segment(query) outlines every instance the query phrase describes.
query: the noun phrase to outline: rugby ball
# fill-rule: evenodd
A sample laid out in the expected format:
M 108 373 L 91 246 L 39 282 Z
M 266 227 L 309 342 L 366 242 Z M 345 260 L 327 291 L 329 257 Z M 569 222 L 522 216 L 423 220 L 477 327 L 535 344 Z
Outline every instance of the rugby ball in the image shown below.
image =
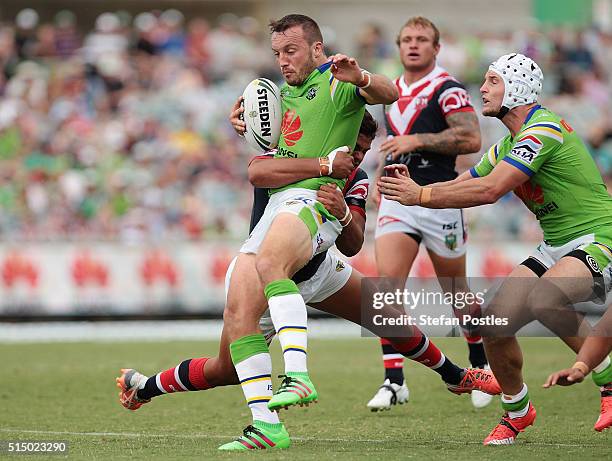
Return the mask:
M 246 124 L 246 129 L 244 136 L 247 141 L 254 149 L 266 151 L 276 147 L 278 143 L 280 134 L 282 115 L 281 111 L 280 92 L 276 84 L 269 80 L 264 78 L 258 78 L 248 84 L 243 93 L 243 101 L 244 109 L 243 118 Z

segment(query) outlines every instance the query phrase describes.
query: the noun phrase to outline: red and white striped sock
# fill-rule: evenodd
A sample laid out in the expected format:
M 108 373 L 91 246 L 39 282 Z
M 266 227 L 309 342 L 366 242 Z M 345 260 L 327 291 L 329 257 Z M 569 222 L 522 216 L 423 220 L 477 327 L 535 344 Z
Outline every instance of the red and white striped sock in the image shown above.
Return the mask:
M 415 326 L 413 326 L 413 335 L 408 338 L 397 338 L 390 340 L 393 348 L 404 356 L 414 361 L 421 363 L 439 374 L 446 383 L 453 384 L 458 384 L 462 379 L 463 369 L 457 366 L 441 352 L 433 342 Z
M 404 382 L 404 375 L 403 371 L 404 361 L 404 356 L 396 350 L 394 349 L 389 340 L 382 338 L 380 340 L 382 348 L 384 368 L 385 370 L 385 380 L 388 380 L 392 383 L 400 385 Z
M 161 372 L 148 378 L 144 386 L 137 392 L 137 396 L 142 399 L 147 399 L 168 393 L 203 390 L 211 388 L 204 375 L 204 365 L 209 358 L 203 357 L 204 358 L 188 359 L 183 361 L 177 366 Z

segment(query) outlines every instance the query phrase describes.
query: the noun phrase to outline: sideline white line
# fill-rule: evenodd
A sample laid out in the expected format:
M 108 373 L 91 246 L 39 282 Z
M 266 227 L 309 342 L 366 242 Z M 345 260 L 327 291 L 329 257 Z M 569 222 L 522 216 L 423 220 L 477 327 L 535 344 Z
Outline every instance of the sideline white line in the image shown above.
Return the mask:
M 230 440 L 236 437 L 236 435 L 200 434 L 164 434 L 117 432 L 83 432 L 61 431 L 27 430 L 0 428 L 0 433 L 12 433 L 51 435 L 68 435 L 98 437 L 150 438 L 157 438 L 164 437 L 168 438 L 189 439 L 199 438 L 204 439 L 225 439 Z M 311 442 L 350 443 L 358 442 L 363 443 L 386 443 L 397 439 L 361 439 L 304 437 L 292 437 L 293 440 Z M 606 445 L 582 444 L 556 443 L 536 442 L 530 442 L 525 445 L 528 446 L 567 447 L 576 448 L 602 448 Z M 433 440 L 435 442 L 446 444 L 461 445 L 481 445 L 480 441 Z M 414 445 L 430 445 L 432 441 L 411 443 Z
M 55 342 L 90 342 L 175 341 L 180 340 L 189 341 L 218 340 L 224 323 L 219 320 L 182 320 L 180 321 L 136 321 L 114 322 L 64 322 L 6 323 L 0 322 L 0 344 Z M 345 320 L 333 319 L 313 319 L 308 321 L 311 328 L 308 336 L 315 338 L 360 338 L 361 328 Z

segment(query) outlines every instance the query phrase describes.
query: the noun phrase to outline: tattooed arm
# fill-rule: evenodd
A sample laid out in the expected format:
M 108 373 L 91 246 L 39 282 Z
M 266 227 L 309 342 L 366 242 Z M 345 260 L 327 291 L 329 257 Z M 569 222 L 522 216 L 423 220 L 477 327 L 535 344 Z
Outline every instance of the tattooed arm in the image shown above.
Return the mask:
M 446 121 L 450 127 L 438 133 L 424 133 L 400 136 L 396 136 L 388 140 L 381 144 L 381 150 L 391 153 L 394 159 L 404 153 L 421 150 L 446 155 L 458 155 L 474 153 L 479 151 L 481 147 L 481 141 L 480 130 L 477 115 L 473 111 L 468 112 L 457 112 L 447 116 Z
M 449 128 L 439 133 L 421 134 L 417 135 L 421 145 L 420 149 L 442 154 L 453 155 L 469 154 L 480 151 L 481 145 L 481 140 L 479 124 L 475 112 L 458 112 L 447 116 L 447 121 Z

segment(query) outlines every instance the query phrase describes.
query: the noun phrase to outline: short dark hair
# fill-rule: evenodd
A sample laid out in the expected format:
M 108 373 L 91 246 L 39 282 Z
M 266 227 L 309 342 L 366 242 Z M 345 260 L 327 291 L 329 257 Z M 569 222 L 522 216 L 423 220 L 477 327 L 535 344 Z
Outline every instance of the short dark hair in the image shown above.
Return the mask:
M 396 43 L 399 47 L 401 32 L 407 27 L 413 27 L 430 28 L 434 33 L 433 45 L 436 46 L 439 44 L 440 38 L 440 33 L 438 29 L 432 21 L 422 16 L 416 16 L 410 18 L 401 28 L 396 40 Z
M 361 135 L 363 135 L 371 139 L 374 139 L 376 135 L 378 129 L 378 125 L 376 121 L 370 113 L 366 109 L 362 120 L 359 133 Z
M 281 33 L 294 26 L 301 26 L 305 37 L 310 46 L 311 45 L 316 42 L 323 42 L 322 34 L 318 25 L 313 19 L 307 16 L 299 14 L 289 14 L 278 20 L 273 20 L 269 21 L 270 33 Z

